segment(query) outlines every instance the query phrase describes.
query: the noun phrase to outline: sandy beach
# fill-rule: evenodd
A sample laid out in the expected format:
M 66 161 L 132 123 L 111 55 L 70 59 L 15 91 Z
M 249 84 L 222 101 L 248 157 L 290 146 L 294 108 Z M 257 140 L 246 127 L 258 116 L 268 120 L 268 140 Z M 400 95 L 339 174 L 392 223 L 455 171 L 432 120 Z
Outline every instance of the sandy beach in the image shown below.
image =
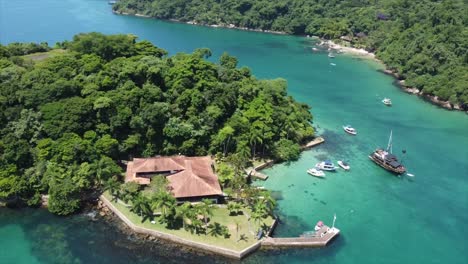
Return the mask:
M 361 49 L 345 46 L 338 44 L 330 40 L 328 40 L 323 42 L 323 45 L 325 45 L 332 49 L 341 51 L 341 52 L 354 55 L 362 56 L 374 59 L 376 59 L 375 54 L 367 51 L 366 50 L 361 48 Z

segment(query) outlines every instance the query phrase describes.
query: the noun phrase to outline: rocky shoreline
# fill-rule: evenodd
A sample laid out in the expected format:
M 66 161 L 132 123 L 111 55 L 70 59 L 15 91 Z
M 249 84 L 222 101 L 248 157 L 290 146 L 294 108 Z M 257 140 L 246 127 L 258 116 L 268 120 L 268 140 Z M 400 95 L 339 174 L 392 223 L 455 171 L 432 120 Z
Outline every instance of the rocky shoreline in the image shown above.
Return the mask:
M 194 21 L 183 21 L 176 19 L 163 19 L 157 18 L 142 14 L 136 13 L 131 13 L 112 10 L 113 13 L 117 15 L 135 16 L 138 17 L 151 18 L 173 22 L 186 24 L 193 25 L 205 26 L 215 28 L 220 28 L 235 29 L 239 30 L 257 32 L 273 34 L 282 35 L 287 35 L 288 33 L 280 31 L 266 30 L 259 29 L 255 29 L 244 27 L 238 27 L 233 24 L 208 24 L 198 23 Z
M 380 71 L 395 78 L 395 84 L 402 89 L 405 93 L 416 95 L 420 97 L 426 101 L 448 110 L 452 110 L 465 111 L 465 110 L 468 115 L 468 109 L 464 109 L 462 105 L 456 104 L 452 104 L 451 102 L 442 100 L 439 99 L 438 96 L 428 94 L 424 94 L 423 92 L 416 88 L 405 85 L 405 80 L 400 78 L 402 77 L 397 73 L 389 69 L 385 69 L 385 70 Z

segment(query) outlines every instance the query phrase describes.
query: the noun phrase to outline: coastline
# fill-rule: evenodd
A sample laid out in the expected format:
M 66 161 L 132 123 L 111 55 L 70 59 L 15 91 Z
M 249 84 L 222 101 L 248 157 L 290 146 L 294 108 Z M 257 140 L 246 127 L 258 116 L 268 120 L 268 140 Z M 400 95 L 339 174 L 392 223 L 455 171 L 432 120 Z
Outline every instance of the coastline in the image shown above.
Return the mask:
M 191 248 L 197 249 L 207 253 L 212 253 L 233 259 L 242 259 L 256 251 L 260 248 L 264 239 L 262 238 L 251 245 L 241 250 L 235 250 L 220 246 L 217 246 L 209 244 L 191 240 L 167 233 L 151 229 L 146 228 L 134 223 L 122 213 L 102 194 L 99 199 L 105 207 L 98 208 L 98 210 L 104 211 L 108 215 L 110 211 L 135 233 L 160 239 Z M 272 224 L 272 228 L 276 227 L 276 220 Z M 268 233 L 273 232 L 272 230 Z
M 113 13 L 117 15 L 134 16 L 139 17 L 156 19 L 160 20 L 173 22 L 185 24 L 202 26 L 216 28 L 220 28 L 233 29 L 245 31 L 249 31 L 256 32 L 273 34 L 280 35 L 289 35 L 286 32 L 269 30 L 255 29 L 244 27 L 238 27 L 233 24 L 206 24 L 198 23 L 194 21 L 183 21 L 176 19 L 164 19 L 153 17 L 151 16 L 138 13 L 132 14 L 133 13 L 114 11 L 116 10 L 112 10 L 112 14 Z
M 385 74 L 392 76 L 395 80 L 395 85 L 405 92 L 409 94 L 416 95 L 425 101 L 433 104 L 447 110 L 453 110 L 464 111 L 462 105 L 453 104 L 448 101 L 439 100 L 438 96 L 427 94 L 425 94 L 420 90 L 414 87 L 409 86 L 405 85 L 405 80 L 396 72 L 388 68 L 388 67 L 384 62 L 377 58 L 375 54 L 366 50 L 362 48 L 358 49 L 353 47 L 341 45 L 330 40 L 321 40 L 323 41 L 319 44 L 327 46 L 331 49 L 340 51 L 346 54 L 348 54 L 374 60 L 384 65 L 385 69 L 379 71 Z M 465 112 L 468 113 L 468 111 Z
M 350 46 L 345 46 L 337 43 L 331 40 L 320 39 L 321 41 L 320 45 L 325 45 L 334 50 L 339 50 L 344 53 L 378 61 L 383 64 L 385 68 L 382 72 L 395 78 L 396 84 L 400 89 L 409 94 L 416 95 L 426 101 L 447 110 L 465 111 L 468 115 L 468 110 L 464 110 L 462 104 L 453 104 L 449 101 L 440 100 L 436 95 L 425 94 L 417 88 L 405 85 L 405 81 L 399 74 L 388 68 L 387 65 L 377 58 L 375 54 L 362 48 L 357 48 Z M 120 15 L 133 16 L 146 18 L 150 18 L 185 24 L 204 26 L 215 28 L 235 29 L 239 30 L 256 32 L 283 35 L 289 35 L 288 33 L 280 31 L 265 30 L 259 29 L 254 29 L 243 27 L 238 27 L 232 24 L 225 25 L 223 24 L 216 24 L 212 25 L 199 23 L 192 21 L 188 21 L 186 22 L 175 19 L 161 19 L 138 13 L 133 14 L 131 13 L 112 10 L 113 14 Z

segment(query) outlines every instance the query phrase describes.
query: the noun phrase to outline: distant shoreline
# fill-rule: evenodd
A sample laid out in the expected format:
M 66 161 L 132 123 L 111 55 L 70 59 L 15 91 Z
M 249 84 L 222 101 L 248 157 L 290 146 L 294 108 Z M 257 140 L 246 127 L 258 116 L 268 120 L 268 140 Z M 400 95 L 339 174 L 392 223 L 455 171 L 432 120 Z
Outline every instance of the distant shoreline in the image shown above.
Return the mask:
M 320 39 L 322 43 L 333 49 L 342 51 L 343 53 L 361 56 L 365 58 L 372 59 L 380 62 L 385 66 L 385 70 L 381 71 L 385 74 L 393 76 L 396 80 L 396 84 L 400 89 L 409 94 L 417 95 L 426 101 L 447 110 L 452 110 L 465 111 L 461 105 L 453 104 L 448 101 L 443 101 L 438 98 L 438 96 L 426 94 L 416 88 L 405 85 L 405 81 L 399 74 L 388 68 L 387 65 L 377 58 L 375 54 L 364 49 L 360 49 L 353 47 L 344 46 L 336 43 L 331 40 Z M 134 14 L 112 10 L 113 14 L 120 15 L 132 16 L 162 20 L 173 22 L 217 28 L 235 29 L 239 30 L 282 35 L 292 35 L 285 32 L 277 31 L 254 29 L 243 27 L 238 27 L 232 24 L 226 25 L 222 24 L 220 25 L 216 24 L 212 25 L 198 23 L 193 21 L 184 22 L 176 19 L 162 19 L 137 13 Z M 467 115 L 468 111 L 466 111 Z

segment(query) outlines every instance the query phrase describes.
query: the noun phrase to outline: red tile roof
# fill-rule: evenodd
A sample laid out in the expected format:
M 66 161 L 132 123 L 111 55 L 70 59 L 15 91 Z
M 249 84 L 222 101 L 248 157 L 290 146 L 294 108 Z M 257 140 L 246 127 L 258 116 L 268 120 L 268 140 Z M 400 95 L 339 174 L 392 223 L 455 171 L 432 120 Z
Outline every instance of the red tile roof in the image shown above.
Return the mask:
M 173 195 L 177 198 L 216 195 L 221 195 L 222 193 L 219 183 L 218 178 L 214 173 L 211 166 L 213 162 L 209 156 L 201 157 L 169 156 L 171 157 L 138 158 L 128 163 L 125 181 L 134 181 L 140 184 L 150 184 L 150 178 L 138 177 L 138 173 L 155 173 L 170 172 L 167 178 L 171 187 Z

